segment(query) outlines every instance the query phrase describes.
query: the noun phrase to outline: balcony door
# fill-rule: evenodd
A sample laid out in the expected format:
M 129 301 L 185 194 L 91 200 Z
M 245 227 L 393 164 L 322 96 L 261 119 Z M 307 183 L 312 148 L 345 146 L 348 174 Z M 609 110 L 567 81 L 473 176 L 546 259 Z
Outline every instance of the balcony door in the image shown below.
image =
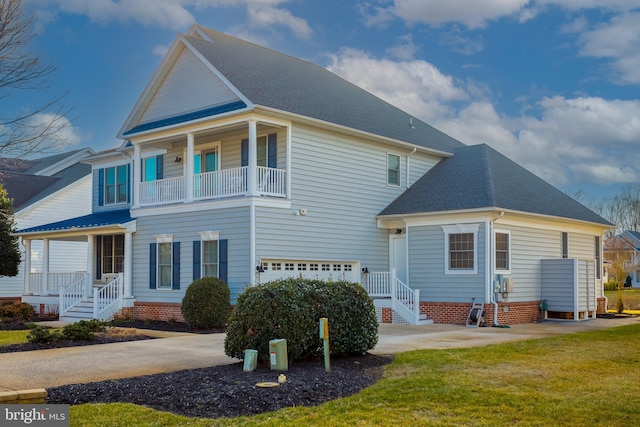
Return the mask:
M 216 178 L 214 174 L 206 174 L 209 172 L 215 172 L 220 170 L 220 152 L 219 145 L 215 145 L 215 146 L 199 152 L 194 155 L 194 197 L 197 198 L 210 195 L 211 191 L 216 188 L 215 183 Z

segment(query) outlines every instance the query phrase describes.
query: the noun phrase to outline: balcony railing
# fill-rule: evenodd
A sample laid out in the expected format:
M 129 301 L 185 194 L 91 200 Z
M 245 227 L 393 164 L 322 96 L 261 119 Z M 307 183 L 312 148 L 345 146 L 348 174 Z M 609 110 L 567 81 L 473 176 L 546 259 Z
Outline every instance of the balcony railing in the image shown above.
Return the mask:
M 193 189 L 192 200 L 200 200 L 215 199 L 245 195 L 248 190 L 248 167 L 235 168 L 193 175 Z M 183 202 L 187 200 L 186 177 L 181 176 L 139 183 L 139 205 L 144 206 L 152 206 Z M 256 167 L 256 190 L 258 195 L 277 197 L 286 197 L 286 170 L 263 167 Z

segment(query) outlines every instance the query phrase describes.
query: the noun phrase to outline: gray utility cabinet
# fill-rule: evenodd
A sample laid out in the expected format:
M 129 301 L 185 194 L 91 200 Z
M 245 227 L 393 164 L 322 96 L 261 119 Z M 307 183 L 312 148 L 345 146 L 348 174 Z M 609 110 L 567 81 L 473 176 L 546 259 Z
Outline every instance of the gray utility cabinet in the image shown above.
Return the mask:
M 596 317 L 597 303 L 597 283 L 595 275 L 595 260 L 569 259 L 549 259 L 541 261 L 541 300 L 547 302 L 549 317 L 577 320 L 583 320 Z

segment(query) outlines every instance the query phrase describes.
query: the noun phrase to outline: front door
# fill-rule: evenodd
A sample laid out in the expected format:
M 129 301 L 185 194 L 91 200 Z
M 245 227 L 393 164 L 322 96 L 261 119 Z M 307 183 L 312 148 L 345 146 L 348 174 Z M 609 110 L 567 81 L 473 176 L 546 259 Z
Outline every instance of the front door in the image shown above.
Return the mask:
M 115 235 L 108 235 L 98 236 L 98 245 L 97 249 L 98 267 L 96 270 L 96 280 L 102 280 L 103 275 L 108 274 L 120 273 L 124 271 L 124 234 L 117 234 Z
M 389 258 L 390 262 L 390 269 L 396 269 L 396 277 L 404 283 L 407 284 L 407 269 L 406 234 L 395 234 L 390 236 Z

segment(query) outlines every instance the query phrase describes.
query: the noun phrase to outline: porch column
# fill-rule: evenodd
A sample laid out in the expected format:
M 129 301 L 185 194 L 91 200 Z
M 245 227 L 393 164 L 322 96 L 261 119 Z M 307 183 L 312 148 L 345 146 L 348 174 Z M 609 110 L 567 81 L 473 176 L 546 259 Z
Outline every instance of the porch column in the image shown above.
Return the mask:
M 248 187 L 247 192 L 249 196 L 256 196 L 257 194 L 256 182 L 257 162 L 257 122 L 254 120 L 249 120 L 248 139 L 248 160 L 247 183 Z
M 42 239 L 42 292 L 46 294 L 49 289 L 49 239 Z
M 23 296 L 29 293 L 30 282 L 31 260 L 31 240 L 25 240 L 24 238 L 22 242 L 25 249 L 24 256 L 24 285 Z
M 87 287 L 87 295 L 93 295 L 93 291 L 92 289 L 95 276 L 94 265 L 95 243 L 95 239 L 93 235 L 87 235 L 87 260 L 86 271 L 88 276 Z
M 132 169 L 133 169 L 132 192 L 133 190 L 133 208 L 139 207 L 140 200 L 139 193 L 139 189 L 140 183 L 142 179 L 141 174 L 141 150 L 139 145 L 134 145 L 134 155 Z
M 133 298 L 132 289 L 132 270 L 133 266 L 132 243 L 132 232 L 125 232 L 124 249 L 124 298 Z
M 194 143 L 194 133 L 187 133 L 187 150 L 185 162 L 186 171 L 185 175 L 186 183 L 186 189 L 185 202 L 188 203 L 193 201 L 194 187 Z

